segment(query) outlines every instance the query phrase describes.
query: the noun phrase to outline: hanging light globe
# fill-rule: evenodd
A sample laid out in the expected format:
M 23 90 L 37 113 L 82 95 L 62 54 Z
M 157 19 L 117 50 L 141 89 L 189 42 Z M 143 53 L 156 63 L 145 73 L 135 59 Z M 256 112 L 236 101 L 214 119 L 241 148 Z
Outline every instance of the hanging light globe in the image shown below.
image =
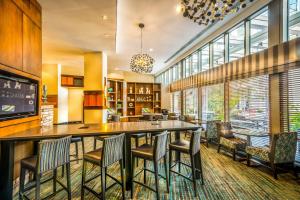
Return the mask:
M 140 23 L 139 26 L 139 27 L 141 30 L 141 48 L 140 53 L 132 56 L 130 63 L 130 68 L 133 72 L 142 73 L 151 73 L 153 69 L 153 65 L 155 61 L 151 56 L 145 53 L 143 53 L 142 48 L 143 50 L 142 35 L 142 31 L 144 27 L 144 24 Z

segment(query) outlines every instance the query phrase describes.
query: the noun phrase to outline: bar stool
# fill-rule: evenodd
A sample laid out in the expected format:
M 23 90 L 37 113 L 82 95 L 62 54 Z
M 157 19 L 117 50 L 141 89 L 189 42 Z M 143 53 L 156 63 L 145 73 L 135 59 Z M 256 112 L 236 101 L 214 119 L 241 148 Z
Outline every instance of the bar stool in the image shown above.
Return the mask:
M 167 143 L 168 133 L 169 132 L 165 131 L 164 132 L 160 134 L 155 136 L 154 146 L 152 146 L 148 144 L 144 144 L 136 148 L 131 150 L 132 158 L 132 176 L 133 174 L 132 183 L 131 198 L 133 198 L 134 184 L 135 183 L 136 183 L 145 187 L 156 193 L 156 196 L 158 200 L 159 198 L 159 176 L 165 179 L 167 183 L 167 191 L 169 192 L 168 176 L 167 167 L 167 153 L 166 155 L 167 147 Z M 147 185 L 146 184 L 146 173 L 147 171 L 155 174 L 155 189 Z M 135 162 L 137 158 L 145 159 L 144 160 L 144 168 L 135 175 L 134 174 Z M 164 159 L 164 163 L 165 173 L 166 177 L 161 176 L 158 172 L 158 166 L 159 162 L 162 158 Z M 139 173 L 144 172 L 144 183 L 136 181 L 134 179 Z M 154 165 L 154 171 L 150 170 L 146 168 L 146 160 L 153 161 Z
M 171 180 L 171 172 L 172 172 L 181 176 L 193 182 L 193 185 L 195 197 L 197 196 L 196 177 L 196 171 L 199 171 L 201 175 L 201 183 L 204 184 L 203 179 L 201 156 L 200 157 L 200 169 L 196 169 L 195 164 L 195 158 L 194 158 L 197 153 L 200 152 L 200 143 L 201 131 L 199 128 L 199 130 L 192 132 L 191 138 L 191 142 L 184 140 L 176 140 L 172 143 L 169 144 L 169 160 L 170 158 L 169 167 L 169 183 Z M 186 154 L 189 154 L 191 161 L 191 166 L 187 164 L 180 161 L 176 161 L 174 165 L 172 165 L 172 153 L 173 151 Z M 180 173 L 180 167 L 178 172 L 171 169 L 177 165 L 177 164 L 181 165 L 182 164 L 192 169 L 192 179 Z
M 100 199 L 105 199 L 105 192 L 110 189 L 116 184 L 121 185 L 122 189 L 122 195 L 125 200 L 125 194 L 124 173 L 123 158 L 124 148 L 125 134 L 121 134 L 119 135 L 113 136 L 103 139 L 103 147 L 93 151 L 84 154 L 83 159 L 82 183 L 81 190 L 81 199 L 84 200 L 84 193 L 86 189 Z M 93 177 L 87 180 L 86 179 L 86 168 L 88 162 L 96 165 L 100 166 L 101 172 L 100 174 Z M 119 162 L 120 168 L 121 178 L 122 180 L 120 181 L 107 173 L 107 168 L 117 162 Z M 101 185 L 102 189 L 101 193 L 98 193 L 94 190 L 86 185 L 89 182 L 93 180 L 99 176 L 101 176 Z M 107 188 L 106 187 L 106 180 L 107 176 L 114 180 L 116 182 Z
M 95 136 L 94 139 L 94 150 L 96 150 L 97 142 L 97 141 L 101 141 L 101 142 L 105 139 L 111 136 Z M 112 122 L 120 122 L 120 115 L 117 115 L 116 114 L 112 115 L 111 123 Z
M 71 200 L 71 190 L 70 167 L 70 147 L 71 137 L 66 137 L 61 139 L 46 140 L 39 142 L 38 149 L 38 155 L 34 156 L 21 160 L 19 199 L 23 199 L 24 198 L 29 199 L 24 193 L 29 190 L 35 187 L 36 188 L 35 193 L 35 199 L 38 200 L 40 199 L 40 185 L 53 179 L 53 193 L 45 198 L 51 197 L 56 195 L 55 194 L 63 190 L 66 190 L 68 194 L 68 200 Z M 67 171 L 67 187 L 61 182 L 57 179 L 57 168 L 63 165 L 66 165 Z M 25 189 L 25 180 L 26 170 L 34 173 L 35 181 L 28 183 Z M 53 176 L 45 180 L 41 181 L 42 174 L 49 171 L 53 171 Z M 63 187 L 60 190 L 56 191 L 56 183 L 58 183 Z
M 71 140 L 71 144 L 75 144 L 75 154 L 70 154 L 70 157 L 74 157 L 76 158 L 69 161 L 72 162 L 76 161 L 77 165 L 79 163 L 80 157 L 79 159 L 79 154 L 78 143 L 82 142 L 81 143 L 82 147 L 82 155 L 83 155 L 85 151 L 84 146 L 84 141 L 82 137 L 72 137 Z M 64 177 L 65 168 L 64 164 L 62 167 L 62 171 L 61 176 Z

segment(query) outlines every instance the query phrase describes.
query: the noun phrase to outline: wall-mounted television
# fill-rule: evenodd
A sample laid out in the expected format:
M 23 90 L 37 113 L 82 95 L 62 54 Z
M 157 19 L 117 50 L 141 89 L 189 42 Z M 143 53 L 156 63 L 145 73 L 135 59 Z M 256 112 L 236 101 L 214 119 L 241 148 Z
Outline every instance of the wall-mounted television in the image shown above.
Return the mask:
M 12 119 L 23 118 L 38 115 L 39 96 L 38 93 L 38 81 L 3 71 L 0 71 L 0 121 L 10 120 Z

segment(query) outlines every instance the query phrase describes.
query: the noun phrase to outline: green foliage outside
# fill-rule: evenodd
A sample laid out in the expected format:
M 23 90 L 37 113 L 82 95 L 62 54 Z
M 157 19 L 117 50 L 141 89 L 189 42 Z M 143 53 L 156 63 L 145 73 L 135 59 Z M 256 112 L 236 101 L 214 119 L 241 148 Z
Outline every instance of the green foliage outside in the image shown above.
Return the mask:
M 213 115 L 212 118 L 218 120 L 224 120 L 224 92 L 223 87 L 217 86 L 216 86 L 209 89 L 208 102 L 208 111 L 213 111 Z
M 299 106 L 295 104 L 290 104 L 289 109 L 292 110 L 294 111 L 292 112 L 297 112 L 297 114 L 294 114 L 289 116 L 290 126 L 290 131 L 298 131 L 300 128 L 300 111 L 297 107 Z

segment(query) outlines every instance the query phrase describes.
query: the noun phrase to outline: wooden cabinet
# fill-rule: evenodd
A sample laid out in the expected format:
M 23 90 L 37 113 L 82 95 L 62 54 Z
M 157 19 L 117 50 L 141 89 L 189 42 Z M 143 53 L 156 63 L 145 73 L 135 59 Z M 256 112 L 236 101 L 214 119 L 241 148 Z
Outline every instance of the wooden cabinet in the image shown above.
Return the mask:
M 35 75 L 39 77 L 41 76 L 42 66 L 42 50 L 41 43 L 42 45 L 41 36 L 41 31 L 39 27 L 29 18 L 24 14 L 23 15 L 23 71 Z
M 22 11 L 12 2 L 8 0 L 0 0 L 0 36 L 1 40 L 0 45 L 0 63 L 7 66 L 22 70 L 22 31 L 23 33 L 22 26 Z
M 105 107 L 104 102 L 104 95 L 103 91 L 99 90 L 95 90 L 97 91 L 84 91 L 84 109 L 93 109 L 91 110 L 103 109 Z
M 67 75 L 61 75 L 61 86 L 66 87 L 84 87 L 84 78 L 83 76 Z
M 25 14 L 40 28 L 41 28 L 41 7 L 37 0 L 12 0 L 24 13 Z

